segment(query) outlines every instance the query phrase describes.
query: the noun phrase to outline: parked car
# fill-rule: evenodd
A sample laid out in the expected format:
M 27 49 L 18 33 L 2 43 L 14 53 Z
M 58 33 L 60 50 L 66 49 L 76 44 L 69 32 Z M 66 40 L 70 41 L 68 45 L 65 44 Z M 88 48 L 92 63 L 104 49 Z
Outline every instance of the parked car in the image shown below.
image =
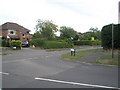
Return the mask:
M 29 45 L 28 41 L 24 41 L 20 43 L 23 45 L 21 46 L 25 47 L 29 47 Z

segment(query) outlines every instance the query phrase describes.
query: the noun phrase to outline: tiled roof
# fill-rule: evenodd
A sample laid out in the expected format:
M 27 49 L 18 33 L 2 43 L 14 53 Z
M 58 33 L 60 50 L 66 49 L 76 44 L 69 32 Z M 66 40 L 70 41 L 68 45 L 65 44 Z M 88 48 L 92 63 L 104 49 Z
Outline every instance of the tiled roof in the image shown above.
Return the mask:
M 24 32 L 31 31 L 27 29 L 22 26 L 17 24 L 17 23 L 8 22 L 3 24 L 2 25 L 2 30 L 6 30 L 10 29 L 13 30 L 19 30 L 20 32 Z

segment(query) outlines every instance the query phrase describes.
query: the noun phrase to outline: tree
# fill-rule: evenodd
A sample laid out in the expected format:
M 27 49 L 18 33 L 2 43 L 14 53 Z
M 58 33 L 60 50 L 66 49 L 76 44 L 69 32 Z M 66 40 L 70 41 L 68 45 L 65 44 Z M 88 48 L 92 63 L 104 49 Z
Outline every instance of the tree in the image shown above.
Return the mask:
M 36 31 L 33 35 L 33 39 L 41 38 L 42 37 L 40 32 L 38 31 Z
M 77 34 L 77 33 L 74 29 L 70 27 L 69 27 L 64 26 L 60 27 L 60 36 L 62 39 L 69 38 L 74 39 Z
M 92 26 L 89 30 L 89 32 L 93 32 L 94 33 L 98 31 L 98 28 L 93 28 Z
M 107 25 L 102 28 L 101 35 L 102 45 L 104 49 L 111 49 L 112 47 L 112 24 L 108 25 Z M 114 40 L 113 38 L 114 44 L 114 49 L 120 49 L 120 35 L 119 37 L 120 33 L 120 24 L 114 24 L 114 30 L 113 28 L 114 32 L 114 38 L 113 36 Z
M 101 40 L 101 31 L 97 29 L 99 28 L 93 28 L 91 27 L 88 32 L 83 33 L 84 37 L 83 36 L 82 40 L 91 40 L 91 37 L 94 37 L 96 39 Z
M 37 31 L 41 33 L 39 34 L 43 35 L 41 36 L 47 40 L 49 40 L 53 37 L 54 33 L 58 31 L 57 26 L 58 25 L 55 25 L 52 21 L 46 20 L 42 21 L 41 19 L 38 19 L 37 23 L 36 28 Z

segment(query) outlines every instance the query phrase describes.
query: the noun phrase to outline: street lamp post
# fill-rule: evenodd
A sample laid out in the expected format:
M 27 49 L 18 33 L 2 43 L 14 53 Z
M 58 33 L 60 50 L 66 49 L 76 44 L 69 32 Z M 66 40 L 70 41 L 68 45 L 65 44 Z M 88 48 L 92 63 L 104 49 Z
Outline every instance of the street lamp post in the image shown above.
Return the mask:
M 112 58 L 114 58 L 114 25 L 112 23 Z

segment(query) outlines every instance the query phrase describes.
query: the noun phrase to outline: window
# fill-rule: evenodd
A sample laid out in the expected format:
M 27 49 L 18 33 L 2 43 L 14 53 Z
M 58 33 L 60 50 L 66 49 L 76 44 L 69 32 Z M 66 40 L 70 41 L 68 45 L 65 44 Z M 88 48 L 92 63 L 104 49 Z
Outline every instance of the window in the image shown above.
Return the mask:
M 8 35 L 15 35 L 16 33 L 16 31 L 14 30 L 8 30 Z
M 29 31 L 26 31 L 27 34 L 29 34 Z
M 25 39 L 25 34 L 23 34 L 22 35 Z

